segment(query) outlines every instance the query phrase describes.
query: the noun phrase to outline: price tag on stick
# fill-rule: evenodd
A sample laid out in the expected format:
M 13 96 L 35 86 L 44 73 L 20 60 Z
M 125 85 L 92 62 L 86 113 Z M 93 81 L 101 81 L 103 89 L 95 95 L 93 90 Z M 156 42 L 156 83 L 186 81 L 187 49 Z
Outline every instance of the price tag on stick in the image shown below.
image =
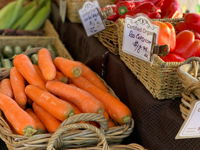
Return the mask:
M 125 20 L 124 30 L 123 39 L 122 49 L 124 52 L 143 60 L 149 62 L 151 62 L 151 57 L 153 53 L 153 46 L 157 41 L 157 36 L 159 31 L 159 27 L 155 25 L 153 25 L 147 17 L 143 16 L 139 16 L 134 18 L 130 17 L 126 17 Z
M 92 2 L 88 1 L 89 2 L 85 2 L 82 9 L 79 10 L 79 13 L 81 21 L 87 34 L 87 36 L 90 36 L 95 34 L 105 29 L 105 27 L 100 10 L 100 8 L 97 1 Z
M 65 21 L 66 15 L 66 11 L 67 7 L 66 9 L 67 5 L 67 0 L 59 0 L 59 11 L 61 18 L 61 19 L 64 24 Z
M 194 105 L 193 103 L 193 107 L 191 111 L 189 116 L 188 117 L 184 122 L 175 139 L 181 139 L 196 138 L 200 138 L 200 101 L 197 101 Z

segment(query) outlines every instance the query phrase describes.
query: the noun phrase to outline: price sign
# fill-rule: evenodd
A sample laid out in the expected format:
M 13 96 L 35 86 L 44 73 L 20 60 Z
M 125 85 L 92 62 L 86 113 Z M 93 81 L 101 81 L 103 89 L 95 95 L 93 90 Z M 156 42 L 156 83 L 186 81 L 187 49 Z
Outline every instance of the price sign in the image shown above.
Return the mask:
M 95 34 L 105 29 L 105 27 L 100 10 L 100 8 L 97 1 L 92 2 L 88 1 L 89 2 L 85 2 L 82 9 L 79 10 L 79 13 L 81 21 L 87 34 L 87 36 L 90 36 Z
M 139 16 L 135 18 L 130 17 L 126 17 L 125 19 L 124 32 L 123 37 L 123 41 L 122 50 L 127 53 L 145 61 L 151 62 L 151 57 L 153 53 L 153 46 L 151 45 L 155 44 L 156 41 L 157 43 L 157 35 L 159 31 L 159 27 L 155 25 L 151 24 L 150 20 L 147 17 L 143 16 Z M 155 35 L 155 39 L 154 37 Z
M 64 23 L 65 22 L 66 14 L 67 0 L 60 0 L 59 3 L 59 11 L 61 18 L 62 22 Z
M 197 101 L 194 105 L 193 109 L 192 109 L 190 114 L 189 116 L 184 122 L 175 139 L 179 139 L 192 138 L 199 138 L 200 136 L 200 101 Z

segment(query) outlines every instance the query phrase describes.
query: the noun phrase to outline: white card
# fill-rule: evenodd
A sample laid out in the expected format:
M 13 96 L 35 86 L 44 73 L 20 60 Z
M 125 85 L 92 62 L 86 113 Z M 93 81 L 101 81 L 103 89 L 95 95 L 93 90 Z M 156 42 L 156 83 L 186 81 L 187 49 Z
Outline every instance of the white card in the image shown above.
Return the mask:
M 122 49 L 124 52 L 143 60 L 149 62 L 151 61 L 151 58 L 153 49 L 152 45 L 158 42 L 157 41 L 153 41 L 153 36 L 156 36 L 156 40 L 159 32 L 159 27 L 155 25 L 151 24 L 150 20 L 147 17 L 143 16 L 139 16 L 135 18 L 130 17 L 126 17 L 125 20 L 124 30 L 123 39 Z
M 186 120 L 184 122 L 176 137 L 174 138 L 177 139 L 198 138 L 200 137 L 200 101 L 197 101 L 194 105 L 193 109 L 192 109 L 190 114 Z
M 79 13 L 81 21 L 87 34 L 87 36 L 90 36 L 95 34 L 105 29 L 105 26 L 103 21 L 102 18 L 100 11 L 100 8 L 98 2 L 96 1 L 92 2 L 89 1 L 85 2 L 82 8 L 82 9 L 79 10 Z
M 67 7 L 66 9 L 67 5 L 67 0 L 60 0 L 59 3 L 59 11 L 61 18 L 61 19 L 64 24 L 66 16 L 66 11 Z

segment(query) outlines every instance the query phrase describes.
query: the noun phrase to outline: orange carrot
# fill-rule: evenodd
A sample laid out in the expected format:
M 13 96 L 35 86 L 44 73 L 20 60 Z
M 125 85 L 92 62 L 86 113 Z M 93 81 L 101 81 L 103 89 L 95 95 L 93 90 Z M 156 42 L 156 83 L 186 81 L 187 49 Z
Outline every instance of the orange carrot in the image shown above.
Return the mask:
M 43 80 L 42 80 L 37 72 L 34 67 L 31 61 L 28 57 L 29 56 L 27 56 L 23 54 L 20 54 L 14 57 L 14 62 L 13 60 L 14 65 L 16 68 L 21 74 L 29 83 L 30 84 L 37 86 L 43 89 L 45 89 L 45 84 Z
M 27 111 L 26 112 L 32 117 L 35 122 L 36 128 L 37 129 L 39 133 L 44 133 L 46 129 L 45 127 L 36 115 L 33 111 L 33 110 L 29 108 L 25 110 Z
M 12 98 L 13 98 L 13 93 L 10 81 L 10 79 L 3 79 L 1 82 L 0 88 L 0 92 Z
M 56 76 L 56 69 L 53 63 L 52 56 L 51 58 L 51 53 L 45 48 L 43 48 L 39 50 L 38 55 L 38 64 L 43 76 L 45 79 L 46 80 L 53 80 Z
M 13 127 L 18 134 L 23 135 L 30 136 L 34 134 L 37 130 L 35 129 L 36 127 L 34 121 L 30 115 L 21 108 L 20 107 L 14 100 L 7 96 L 1 93 L 0 94 L 0 108 L 3 112 L 9 122 Z
M 80 62 L 79 62 L 82 69 L 82 76 L 92 83 L 93 84 L 99 88 L 103 90 L 108 92 L 108 90 L 101 79 L 97 76 L 95 72 L 94 72 L 88 67 L 84 64 Z
M 48 81 L 46 85 L 47 90 L 48 90 L 52 93 L 76 105 L 82 112 L 89 113 L 100 113 L 104 112 L 104 107 L 102 103 L 93 96 L 87 92 L 83 90 L 76 87 L 71 86 L 58 81 Z
M 31 98 L 33 101 L 34 102 L 50 113 L 52 115 L 59 120 L 63 121 L 64 120 L 70 116 L 74 114 L 72 106 L 68 103 L 67 102 L 60 99 L 56 97 L 52 94 L 35 86 L 31 85 L 29 85 L 25 87 L 25 92 L 29 98 Z M 61 88 L 60 90 L 62 90 Z
M 55 65 L 66 77 L 75 78 L 80 76 L 82 72 L 82 70 L 79 63 L 76 62 L 62 57 L 57 57 L 54 59 L 54 63 Z
M 53 133 L 51 132 L 55 132 L 61 123 L 59 120 L 58 120 L 53 116 L 41 107 L 34 102 L 33 104 L 33 108 L 35 113 L 37 116 L 45 126 L 48 132 Z
M 86 79 L 84 77 L 80 77 L 78 78 L 73 78 L 71 79 L 75 85 L 76 85 L 80 88 L 90 93 L 103 103 L 105 107 L 107 112 L 108 112 L 112 119 L 116 121 L 121 124 L 123 124 L 131 121 L 131 112 L 128 107 L 115 97 L 113 96 L 109 93 L 102 90 L 98 88 Z
M 39 67 L 38 66 L 38 65 L 33 64 L 34 67 L 36 71 L 39 75 L 41 79 L 45 82 L 46 82 L 45 78 L 43 76 Z
M 25 92 L 25 81 L 21 74 L 18 71 L 15 67 L 12 67 L 10 73 L 10 80 L 14 95 L 15 99 L 15 100 L 21 108 L 25 109 L 26 104 L 27 102 L 27 98 Z
M 56 74 L 55 80 L 60 81 L 64 83 L 67 83 L 68 82 L 68 78 L 61 73 L 62 72 L 57 71 Z

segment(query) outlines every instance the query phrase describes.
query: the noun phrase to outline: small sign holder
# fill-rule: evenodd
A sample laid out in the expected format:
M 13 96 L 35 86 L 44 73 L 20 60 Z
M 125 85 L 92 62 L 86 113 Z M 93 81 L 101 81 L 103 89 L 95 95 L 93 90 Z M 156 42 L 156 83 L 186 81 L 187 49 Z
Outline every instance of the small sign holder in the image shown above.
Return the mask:
M 98 2 L 96 1 L 92 2 L 89 1 L 85 2 L 83 6 L 79 11 L 80 18 L 86 32 L 87 36 L 91 36 L 105 29 L 105 27 L 102 15 L 100 11 L 100 8 Z

